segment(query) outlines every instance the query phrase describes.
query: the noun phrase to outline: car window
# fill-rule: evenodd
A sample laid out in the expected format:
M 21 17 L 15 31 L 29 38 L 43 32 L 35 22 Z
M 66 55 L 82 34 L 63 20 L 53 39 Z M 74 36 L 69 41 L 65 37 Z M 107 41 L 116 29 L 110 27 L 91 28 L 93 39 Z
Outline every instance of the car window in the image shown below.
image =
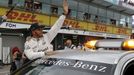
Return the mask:
M 100 63 L 88 61 L 73 60 L 61 59 L 41 59 L 37 60 L 30 65 L 34 68 L 32 68 L 27 72 L 26 72 L 22 75 L 113 75 L 114 71 L 116 65 L 114 64 L 110 64 Z

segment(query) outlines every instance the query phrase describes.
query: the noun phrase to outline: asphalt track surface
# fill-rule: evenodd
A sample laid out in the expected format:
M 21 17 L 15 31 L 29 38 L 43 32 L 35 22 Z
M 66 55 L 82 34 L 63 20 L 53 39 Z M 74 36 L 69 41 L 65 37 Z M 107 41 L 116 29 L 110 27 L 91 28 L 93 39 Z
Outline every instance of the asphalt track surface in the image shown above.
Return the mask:
M 10 70 L 9 72 L 10 68 L 10 65 L 3 65 L 5 66 L 0 66 L 0 75 L 9 75 L 9 74 Z

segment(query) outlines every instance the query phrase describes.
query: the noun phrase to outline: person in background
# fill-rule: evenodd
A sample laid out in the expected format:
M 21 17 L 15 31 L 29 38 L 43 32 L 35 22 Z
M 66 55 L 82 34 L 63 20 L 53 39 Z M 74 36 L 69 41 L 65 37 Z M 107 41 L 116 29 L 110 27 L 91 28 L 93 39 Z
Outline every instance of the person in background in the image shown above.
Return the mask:
M 34 3 L 34 10 L 39 13 L 41 12 L 42 6 L 42 2 L 39 1 L 41 0 L 35 0 Z
M 98 15 L 96 15 L 94 21 L 95 23 L 99 23 L 99 19 Z
M 68 39 L 67 39 L 65 43 L 65 45 L 64 49 L 76 49 L 76 47 L 73 43 L 72 45 L 72 40 Z
M 4 15 L 0 17 L 0 24 L 4 22 L 6 22 L 7 18 L 7 17 L 8 16 Z
M 31 0 L 25 0 L 24 6 L 26 10 L 31 11 L 33 10 L 33 1 Z
M 10 70 L 11 72 L 15 71 L 15 70 L 20 68 L 22 65 L 22 53 L 19 49 L 18 47 L 14 47 L 12 50 L 12 61 L 13 59 Z
M 64 14 L 60 16 L 60 17 L 56 22 L 47 33 L 43 34 L 43 27 L 45 26 L 42 26 L 37 23 L 32 24 L 30 28 L 29 29 L 29 30 L 31 34 L 27 39 L 25 43 L 25 46 L 24 53 L 28 59 L 32 60 L 35 59 L 40 58 L 47 55 L 51 55 L 54 54 L 53 49 L 53 47 L 51 43 L 52 41 L 58 33 L 58 32 L 62 26 L 66 17 L 66 16 L 68 13 L 68 7 L 67 0 L 63 0 L 63 4 Z
M 52 6 L 51 9 L 52 15 L 57 15 L 58 13 L 58 7 L 54 6 Z
M 81 49 L 79 50 L 83 49 L 84 46 L 82 45 L 84 44 L 78 43 L 77 49 Z

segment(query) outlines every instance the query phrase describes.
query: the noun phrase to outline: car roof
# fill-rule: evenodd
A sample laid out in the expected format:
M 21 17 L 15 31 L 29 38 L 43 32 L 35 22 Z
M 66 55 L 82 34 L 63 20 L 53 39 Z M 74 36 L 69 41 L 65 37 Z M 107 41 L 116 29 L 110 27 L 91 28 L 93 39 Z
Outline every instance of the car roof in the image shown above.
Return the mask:
M 117 64 L 120 58 L 128 54 L 133 53 L 134 53 L 134 51 L 124 51 L 118 50 L 120 51 L 116 51 L 112 50 L 114 51 L 110 50 L 103 50 L 97 51 L 99 50 L 94 51 L 96 50 L 84 51 L 80 50 L 76 49 L 77 50 L 72 50 L 66 49 L 68 50 L 64 50 L 56 51 L 57 52 L 53 55 L 47 57 L 52 58 L 57 58 L 61 59 L 59 58 L 66 59 L 81 60 L 85 61 L 89 61 L 102 63 L 113 64 Z

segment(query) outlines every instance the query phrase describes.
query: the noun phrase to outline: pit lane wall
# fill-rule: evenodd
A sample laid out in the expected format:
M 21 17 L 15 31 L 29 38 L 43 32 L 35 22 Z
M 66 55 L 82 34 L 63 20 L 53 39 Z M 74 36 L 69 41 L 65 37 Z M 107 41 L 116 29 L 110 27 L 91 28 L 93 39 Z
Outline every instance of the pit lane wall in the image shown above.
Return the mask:
M 64 25 L 69 26 L 71 26 L 72 29 L 76 29 L 81 30 L 95 32 L 105 33 L 112 34 L 123 35 L 130 36 L 132 32 L 132 29 L 127 28 L 117 27 L 113 25 L 107 25 L 99 23 L 88 22 L 84 21 L 78 21 L 70 19 L 66 19 L 64 23 Z M 8 16 L 8 20 L 7 21 L 20 23 L 29 24 L 36 22 L 40 22 L 38 23 L 48 26 L 52 26 L 58 18 L 58 16 L 55 16 L 43 14 L 34 13 L 34 15 L 32 12 L 28 12 L 20 10 L 16 10 L 12 11 Z M 5 15 L 8 10 L 9 10 L 8 8 L 0 7 L 0 16 Z M 10 27 L 12 27 L 11 25 Z

